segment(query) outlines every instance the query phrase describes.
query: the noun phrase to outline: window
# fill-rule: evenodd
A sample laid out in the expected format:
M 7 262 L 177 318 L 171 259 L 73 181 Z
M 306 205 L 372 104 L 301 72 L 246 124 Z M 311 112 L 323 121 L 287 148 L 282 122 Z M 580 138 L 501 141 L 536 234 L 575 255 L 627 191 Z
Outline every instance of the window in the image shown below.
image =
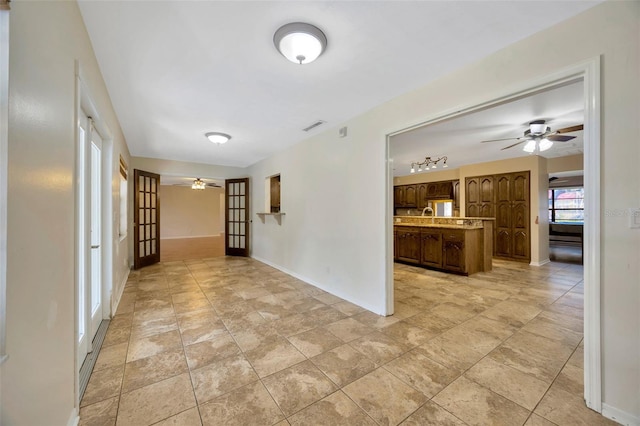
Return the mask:
M 119 228 L 119 235 L 121 240 L 125 238 L 128 230 L 127 227 L 128 219 L 127 221 L 128 212 L 128 208 L 127 204 L 128 194 L 127 166 L 124 160 L 120 156 L 120 205 Z
M 549 189 L 549 221 L 552 223 L 558 222 L 563 223 L 584 223 L 584 187 L 572 187 L 570 188 L 559 188 Z

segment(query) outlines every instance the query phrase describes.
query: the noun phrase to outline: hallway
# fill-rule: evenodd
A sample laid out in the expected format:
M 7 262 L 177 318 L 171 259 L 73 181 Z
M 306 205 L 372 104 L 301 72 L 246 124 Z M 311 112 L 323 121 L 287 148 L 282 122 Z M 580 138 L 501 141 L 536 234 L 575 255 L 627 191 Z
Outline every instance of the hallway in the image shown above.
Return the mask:
M 500 424 L 511 425 L 616 424 L 585 408 L 582 398 L 583 379 L 582 312 L 583 299 L 582 266 L 554 263 L 536 268 L 521 263 L 494 261 L 494 271 L 465 278 L 398 264 L 395 269 L 396 315 L 382 318 L 252 259 L 222 257 L 157 264 L 131 273 L 116 315 L 112 320 L 81 406 L 80 425 L 288 425 L 351 425 Z

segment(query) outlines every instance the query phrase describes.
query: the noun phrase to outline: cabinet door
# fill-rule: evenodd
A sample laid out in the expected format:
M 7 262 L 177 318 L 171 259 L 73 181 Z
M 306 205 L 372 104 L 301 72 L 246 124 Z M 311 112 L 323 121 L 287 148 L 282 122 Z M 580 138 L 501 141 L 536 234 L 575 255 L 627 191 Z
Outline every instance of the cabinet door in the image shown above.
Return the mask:
M 428 184 L 424 183 L 425 184 L 418 184 L 417 187 L 417 205 L 418 209 L 423 209 L 428 206 L 427 205 L 428 195 L 427 189 L 428 191 Z
M 479 208 L 480 217 L 494 217 L 495 213 L 494 210 L 494 181 L 493 176 L 482 176 L 479 182 L 480 192 L 479 196 L 481 205 L 480 210 Z
M 445 232 L 443 235 L 443 256 L 442 260 L 443 268 L 449 270 L 457 272 L 465 272 L 464 234 Z
M 512 236 L 512 257 L 519 260 L 530 261 L 530 194 L 529 171 L 512 173 L 512 205 L 511 214 Z
M 398 234 L 396 230 L 394 228 L 394 232 L 393 239 L 394 237 L 393 255 L 394 261 L 398 259 Z
M 511 199 L 512 195 L 511 174 L 496 175 L 495 181 L 496 193 L 496 208 L 495 215 L 496 219 L 495 224 L 494 255 L 504 257 L 512 257 L 512 247 L 513 243 L 512 236 L 512 207 Z
M 405 188 L 405 202 L 404 206 L 407 207 L 417 207 L 417 190 L 416 185 L 406 185 Z
M 432 231 L 426 231 L 424 229 L 421 233 L 421 257 L 422 255 L 421 263 L 425 265 L 440 268 L 442 267 L 442 236 L 441 232 L 436 230 Z
M 419 263 L 421 259 L 420 246 L 420 235 L 419 231 L 409 230 L 400 228 L 398 231 L 398 259 L 408 262 Z
M 452 199 L 453 195 L 452 183 L 453 182 L 449 181 L 438 182 L 438 195 L 440 198 L 447 199 Z
M 476 177 L 472 178 L 466 178 L 465 184 L 466 190 L 465 217 L 481 217 L 481 212 L 480 210 L 482 206 L 480 199 L 480 187 L 479 182 L 480 178 Z
M 485 203 L 493 203 L 494 199 L 493 184 L 493 176 L 483 176 L 480 179 L 479 187 L 480 185 L 480 202 Z
M 437 197 L 438 191 L 438 183 L 429 183 L 428 186 L 428 194 L 427 194 L 430 199 Z
M 394 206 L 395 208 L 404 207 L 405 201 L 405 190 L 404 186 L 395 186 L 394 189 Z
M 454 210 L 459 210 L 460 208 L 460 182 L 461 181 L 457 180 L 453 182 L 453 199 L 454 201 L 453 206 Z

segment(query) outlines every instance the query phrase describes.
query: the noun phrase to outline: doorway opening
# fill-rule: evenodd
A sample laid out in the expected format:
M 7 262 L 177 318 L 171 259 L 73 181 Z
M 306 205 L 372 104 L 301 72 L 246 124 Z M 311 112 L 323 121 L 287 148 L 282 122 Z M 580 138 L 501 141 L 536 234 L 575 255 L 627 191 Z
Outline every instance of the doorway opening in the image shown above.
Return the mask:
M 393 167 L 405 167 L 405 164 L 397 164 L 393 155 L 392 138 L 425 126 L 437 124 L 462 116 L 487 109 L 546 90 L 581 81 L 583 88 L 581 103 L 584 107 L 584 200 L 585 223 L 584 230 L 584 398 L 588 407 L 598 412 L 602 411 L 601 387 L 600 330 L 600 258 L 599 254 L 600 230 L 600 91 L 600 58 L 593 59 L 532 82 L 523 83 L 519 88 L 513 89 L 483 103 L 457 108 L 452 112 L 446 112 L 407 128 L 396 131 L 387 135 L 387 156 L 388 160 L 387 177 L 387 238 L 386 257 L 387 261 L 386 298 L 387 315 L 394 313 L 394 284 L 393 251 L 394 243 L 393 222 L 394 214 L 393 191 Z M 448 154 L 443 152 L 421 153 L 434 156 Z M 535 214 L 539 214 L 544 210 L 540 209 Z M 548 179 L 545 169 L 544 177 Z
M 160 209 L 162 220 L 160 227 L 160 238 L 162 249 L 160 256 L 160 262 L 168 262 L 211 258 L 224 256 L 225 238 L 225 201 L 224 180 L 201 175 L 179 176 L 163 173 L 161 177 L 160 192 L 162 201 Z
M 112 268 L 113 245 L 112 236 L 113 224 L 111 179 L 113 144 L 109 130 L 101 118 L 81 78 L 81 68 L 76 63 L 77 83 L 76 171 L 75 176 L 76 198 L 76 278 L 75 329 L 76 393 L 78 404 L 87 385 L 89 375 L 94 363 L 111 315 L 111 299 L 113 275 Z

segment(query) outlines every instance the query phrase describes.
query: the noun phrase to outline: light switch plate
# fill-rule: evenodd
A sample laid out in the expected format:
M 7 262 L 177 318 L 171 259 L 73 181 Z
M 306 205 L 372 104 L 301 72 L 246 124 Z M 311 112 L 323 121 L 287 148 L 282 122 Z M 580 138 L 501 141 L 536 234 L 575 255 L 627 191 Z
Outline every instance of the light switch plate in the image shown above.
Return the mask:
M 629 227 L 632 228 L 640 228 L 640 208 L 629 208 Z

